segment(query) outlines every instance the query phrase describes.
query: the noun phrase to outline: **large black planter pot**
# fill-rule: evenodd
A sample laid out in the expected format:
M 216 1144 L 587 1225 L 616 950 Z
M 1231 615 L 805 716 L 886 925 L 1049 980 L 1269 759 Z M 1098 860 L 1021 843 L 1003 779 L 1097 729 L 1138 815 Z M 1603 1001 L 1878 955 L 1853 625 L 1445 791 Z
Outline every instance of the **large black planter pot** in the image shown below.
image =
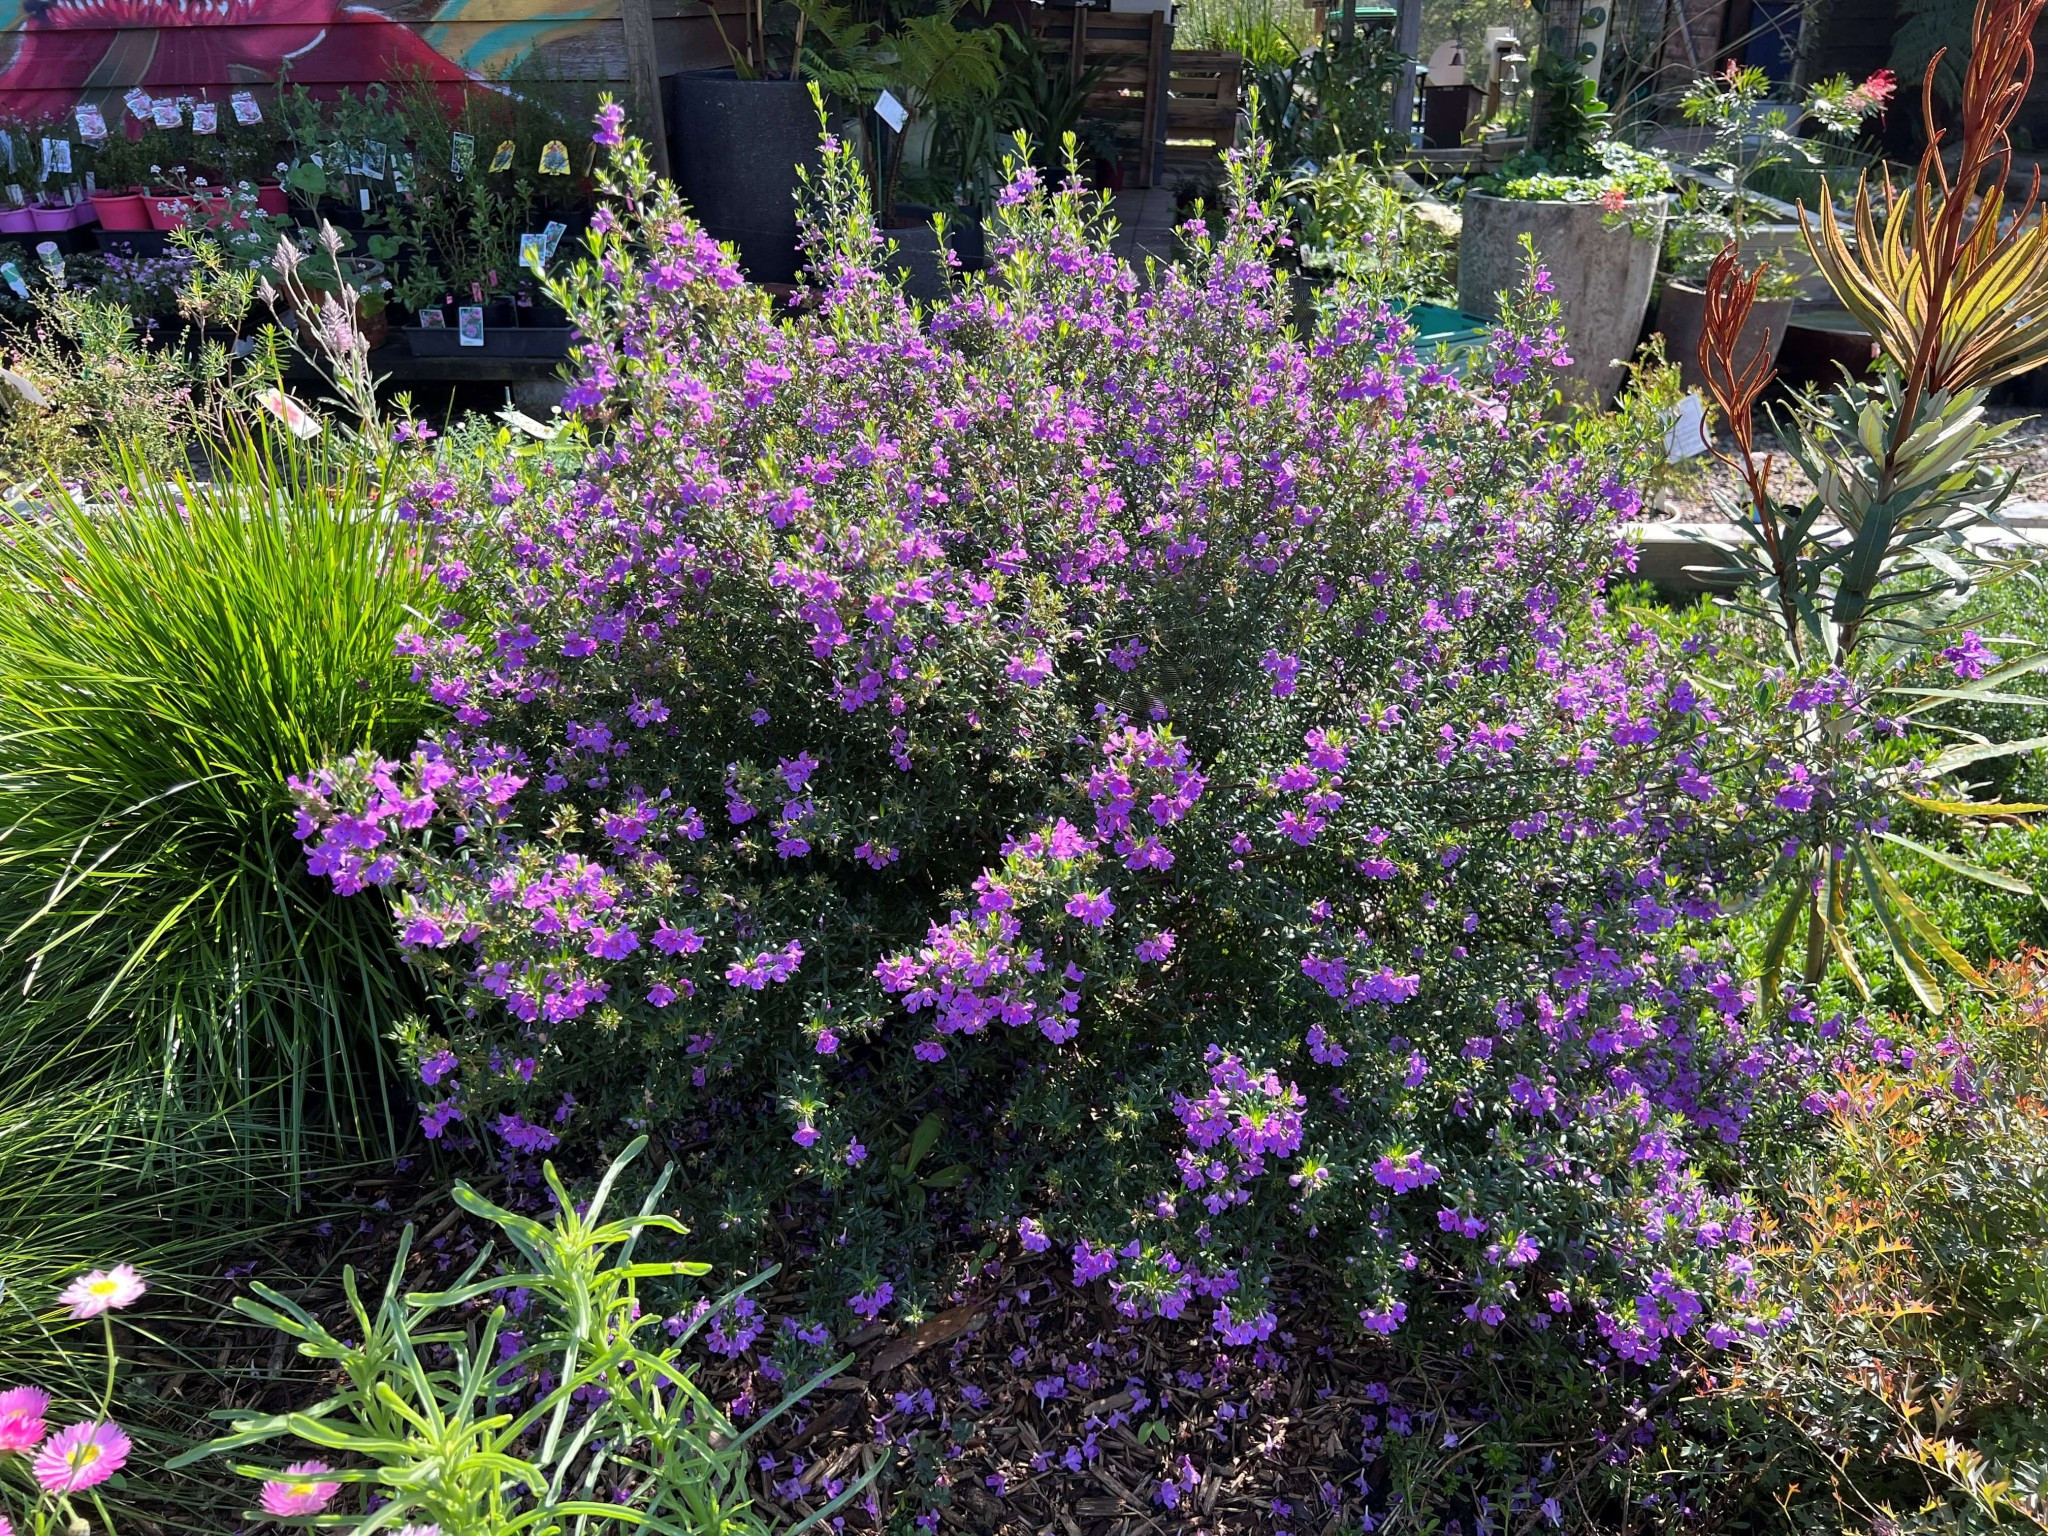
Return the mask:
M 796 195 L 798 165 L 817 169 L 822 163 L 818 119 L 804 81 L 739 79 L 731 69 L 686 72 L 667 77 L 671 173 L 692 212 L 714 238 L 736 244 L 745 272 L 757 282 L 793 282 L 800 264 Z

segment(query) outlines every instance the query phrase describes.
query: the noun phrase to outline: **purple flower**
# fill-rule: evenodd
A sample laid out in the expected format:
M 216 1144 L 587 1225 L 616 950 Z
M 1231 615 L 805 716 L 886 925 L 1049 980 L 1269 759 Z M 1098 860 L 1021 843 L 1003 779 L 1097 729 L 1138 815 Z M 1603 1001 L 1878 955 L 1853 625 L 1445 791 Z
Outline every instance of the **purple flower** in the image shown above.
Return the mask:
M 1952 668 L 1955 676 L 1960 679 L 1973 681 L 1983 677 L 1987 669 L 1997 665 L 2001 659 L 1999 654 L 1988 649 L 1976 632 L 1965 630 L 1958 643 L 1944 649 L 1940 655 Z
M 597 129 L 593 136 L 593 142 L 602 147 L 617 148 L 623 143 L 622 129 L 625 118 L 624 108 L 615 102 L 606 101 L 600 107 L 596 115 Z
M 554 1149 L 558 1143 L 556 1135 L 544 1127 L 532 1125 L 516 1114 L 502 1113 L 492 1126 L 498 1136 L 515 1149 L 530 1155 Z
M 1065 905 L 1066 912 L 1095 928 L 1103 927 L 1116 910 L 1112 900 L 1106 892 L 1082 891 L 1069 898 Z
M 871 1321 L 880 1315 L 890 1304 L 894 1296 L 893 1284 L 885 1278 L 867 1289 L 848 1298 L 848 1306 L 858 1315 Z
M 419 1076 L 424 1084 L 431 1087 L 437 1085 L 448 1076 L 457 1070 L 458 1062 L 454 1053 L 445 1048 L 421 1060 L 419 1067 Z

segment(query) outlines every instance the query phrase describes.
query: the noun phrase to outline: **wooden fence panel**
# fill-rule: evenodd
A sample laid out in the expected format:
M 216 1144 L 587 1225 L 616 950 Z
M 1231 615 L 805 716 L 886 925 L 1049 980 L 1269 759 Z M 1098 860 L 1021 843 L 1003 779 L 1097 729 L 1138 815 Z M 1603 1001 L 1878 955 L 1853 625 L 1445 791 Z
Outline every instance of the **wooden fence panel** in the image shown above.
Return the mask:
M 1090 91 L 1084 117 L 1108 123 L 1115 134 L 1118 162 L 1139 187 L 1157 185 L 1160 108 L 1164 93 L 1169 20 L 1164 12 L 1132 14 L 1041 10 L 1035 18 L 1038 35 L 1056 49 L 1065 49 L 1071 74 L 1077 78 L 1100 65 L 1103 71 Z
M 1168 62 L 1164 169 L 1168 172 L 1214 172 L 1219 155 L 1238 144 L 1243 59 L 1231 53 L 1174 49 Z

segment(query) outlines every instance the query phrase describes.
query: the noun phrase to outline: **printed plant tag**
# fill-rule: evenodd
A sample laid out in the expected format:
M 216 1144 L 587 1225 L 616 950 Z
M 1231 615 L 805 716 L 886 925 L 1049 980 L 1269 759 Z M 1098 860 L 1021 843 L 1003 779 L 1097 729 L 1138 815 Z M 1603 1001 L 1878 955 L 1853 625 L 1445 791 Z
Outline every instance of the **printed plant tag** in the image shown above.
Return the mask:
M 70 174 L 72 169 L 71 146 L 69 140 L 45 138 L 41 142 L 43 173 L 46 182 L 50 177 Z
M 0 277 L 20 298 L 27 300 L 30 295 L 25 279 L 19 267 L 15 262 L 10 261 L 0 265 Z
M 151 104 L 151 119 L 155 126 L 172 130 L 182 125 L 182 112 L 176 99 L 156 99 Z
M 317 436 L 322 429 L 318 418 L 289 396 L 277 388 L 270 388 L 257 396 L 259 405 L 283 424 L 297 437 L 303 439 Z
M 6 194 L 10 202 L 17 207 L 25 205 L 26 201 L 23 189 L 19 183 L 9 183 L 6 187 Z
M 97 104 L 86 103 L 76 106 L 75 117 L 80 137 L 87 142 L 98 143 L 108 138 L 108 130 L 102 110 Z
M 560 241 L 566 233 L 567 226 L 559 221 L 550 221 L 545 227 L 542 238 L 545 244 L 545 259 L 552 260 Z
M 218 105 L 212 102 L 201 102 L 194 105 L 192 112 L 192 128 L 195 134 L 210 135 L 217 133 L 219 124 Z
M 1677 463 L 1706 451 L 1709 446 L 1704 431 L 1705 421 L 1704 404 L 1698 393 L 1689 391 L 1676 405 L 1667 419 L 1665 445 L 1668 463 Z
M 458 312 L 459 344 L 465 347 L 482 347 L 485 343 L 485 331 L 482 305 L 461 306 Z
M 884 89 L 875 102 L 875 110 L 894 132 L 901 133 L 907 123 L 909 115 L 903 104 L 889 91 Z
M 474 164 L 476 146 L 474 136 L 466 133 L 457 133 L 452 136 L 450 162 L 451 173 L 458 179 L 463 178 Z
M 538 275 L 542 274 L 547 257 L 546 238 L 543 234 L 522 233 L 519 238 L 519 264 Z
M 446 317 L 444 311 L 438 307 L 428 309 L 424 309 L 418 312 L 418 317 L 421 328 L 432 330 L 446 330 Z
M 230 100 L 234 117 L 237 123 L 247 127 L 263 121 L 261 108 L 253 94 L 247 91 L 232 93 Z
M 549 141 L 542 149 L 538 168 L 541 174 L 566 175 L 570 173 L 569 155 L 566 146 L 562 141 Z
M 370 192 L 367 186 L 359 189 L 358 195 L 360 211 L 367 214 L 370 210 Z
M 493 156 L 488 169 L 494 173 L 511 169 L 516 149 L 514 141 L 506 140 L 499 145 Z
M 138 87 L 129 89 L 124 95 L 123 100 L 129 111 L 135 118 L 145 120 L 151 118 L 153 107 L 152 100 L 146 91 Z

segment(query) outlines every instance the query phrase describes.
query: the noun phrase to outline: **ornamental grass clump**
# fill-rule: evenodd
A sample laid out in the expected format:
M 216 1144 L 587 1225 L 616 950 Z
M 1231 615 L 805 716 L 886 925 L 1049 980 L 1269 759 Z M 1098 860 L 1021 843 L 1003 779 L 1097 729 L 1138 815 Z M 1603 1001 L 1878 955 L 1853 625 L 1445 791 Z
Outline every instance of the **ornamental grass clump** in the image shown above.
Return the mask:
M 1184 230 L 1191 259 L 1144 282 L 1109 252 L 1105 205 L 1018 164 L 990 227 L 993 270 L 919 311 L 893 285 L 849 149 L 831 144 L 811 198 L 809 283 L 794 310 L 752 287 L 625 144 L 583 265 L 558 287 L 586 338 L 570 405 L 594 443 L 587 461 L 511 461 L 415 484 L 408 499 L 444 597 L 402 644 L 444 719 L 407 759 L 343 759 L 299 784 L 311 866 L 343 892 L 384 891 L 409 954 L 467 1009 L 457 1030 L 410 1039 L 426 1134 L 524 1153 L 644 1125 L 681 1158 L 680 1210 L 717 1257 L 794 1256 L 814 1322 L 916 1319 L 991 1259 L 1047 1254 L 1131 1318 L 1181 1319 L 1227 1349 L 1263 1346 L 1279 1328 L 1271 1276 L 1305 1261 L 1346 1315 L 1475 1411 L 1500 1453 L 1459 1462 L 1466 1485 L 1528 1490 L 1540 1469 L 1510 1438 L 1566 1443 L 1572 1466 L 1622 1464 L 1684 1348 L 1722 1349 L 1775 1323 L 1747 1280 L 1751 1213 L 1729 1193 L 1752 1111 L 1804 1093 L 1801 1025 L 1762 1030 L 1717 918 L 1749 897 L 1777 858 L 1856 815 L 1875 722 L 1846 680 L 1778 671 L 1729 690 L 1602 595 L 1663 430 L 1648 407 L 1561 424 L 1545 416 L 1563 353 L 1540 271 L 1463 374 L 1419 351 L 1403 320 L 1359 290 L 1338 288 L 1309 336 L 1290 329 L 1255 157 L 1238 163 L 1227 231 Z

